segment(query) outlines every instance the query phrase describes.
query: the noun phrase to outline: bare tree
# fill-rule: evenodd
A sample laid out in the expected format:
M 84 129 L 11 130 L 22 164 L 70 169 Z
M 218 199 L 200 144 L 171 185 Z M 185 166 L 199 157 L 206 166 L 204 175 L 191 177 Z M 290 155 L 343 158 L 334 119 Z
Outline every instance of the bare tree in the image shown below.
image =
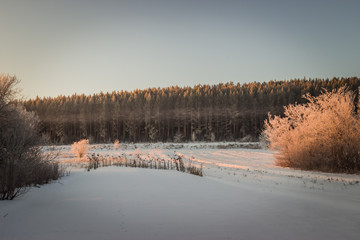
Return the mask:
M 265 120 L 265 129 L 263 133 L 271 148 L 279 151 L 277 158 L 277 164 L 286 167 L 291 167 L 309 170 L 317 170 L 331 172 L 347 172 L 351 173 L 360 171 L 360 122 L 359 115 L 355 111 L 355 97 L 353 92 L 347 91 L 342 87 L 336 91 L 326 92 L 316 98 L 306 94 L 307 103 L 302 105 L 298 104 L 292 105 L 285 107 L 284 117 L 276 116 L 273 117 L 269 115 L 269 120 Z
M 39 121 L 38 117 L 33 112 L 27 112 L 22 106 L 14 104 L 12 101 L 16 92 L 14 87 L 18 82 L 15 77 L 11 77 L 7 75 L 0 75 L 0 166 L 0 199 L 12 199 L 27 191 L 28 187 L 34 184 L 42 184 L 59 177 L 58 165 L 53 163 L 43 155 L 40 146 L 42 139 L 38 131 Z

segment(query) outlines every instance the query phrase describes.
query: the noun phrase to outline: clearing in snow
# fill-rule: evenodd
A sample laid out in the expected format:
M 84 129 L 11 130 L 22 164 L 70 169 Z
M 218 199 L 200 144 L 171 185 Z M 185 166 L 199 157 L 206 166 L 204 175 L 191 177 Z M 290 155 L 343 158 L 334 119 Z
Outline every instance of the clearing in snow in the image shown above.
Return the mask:
M 89 154 L 95 153 L 102 156 L 166 160 L 181 157 L 186 164 L 202 165 L 204 177 L 196 176 L 175 171 L 118 167 L 104 167 L 88 172 L 84 169 L 72 168 L 70 176 L 63 177 L 60 181 L 37 188 L 31 188 L 27 194 L 13 201 L 0 201 L 0 239 L 8 240 L 57 239 L 190 239 L 358 239 L 360 232 L 360 175 L 354 175 L 308 172 L 282 168 L 274 166 L 274 152 L 256 148 L 256 144 L 249 144 L 248 149 L 236 143 L 182 144 L 158 143 L 156 144 L 120 144 L 119 149 L 115 150 L 112 145 L 99 144 L 91 147 Z M 75 160 L 70 151 L 71 146 L 58 146 L 54 148 L 60 151 L 59 161 Z

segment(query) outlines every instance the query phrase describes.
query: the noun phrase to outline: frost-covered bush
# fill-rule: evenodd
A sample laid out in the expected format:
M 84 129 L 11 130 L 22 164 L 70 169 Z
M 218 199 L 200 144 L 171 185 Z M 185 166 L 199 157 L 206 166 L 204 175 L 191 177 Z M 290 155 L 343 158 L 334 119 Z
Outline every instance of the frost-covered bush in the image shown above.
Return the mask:
M 114 149 L 117 150 L 118 150 L 119 146 L 119 141 L 117 138 L 114 142 Z
M 24 193 L 30 186 L 38 184 L 43 184 L 60 177 L 61 173 L 58 164 L 53 162 L 50 157 L 43 154 L 40 145 L 43 143 L 42 138 L 39 134 L 39 119 L 34 113 L 28 112 L 21 106 L 13 103 L 15 92 L 14 88 L 17 83 L 16 77 L 0 74 L 0 200 L 12 199 Z
M 302 105 L 298 104 L 286 106 L 285 108 L 284 117 L 269 115 L 269 119 L 265 121 L 265 128 L 263 135 L 269 146 L 272 149 L 278 150 L 277 165 L 308 170 L 317 170 L 331 172 L 344 172 L 353 173 L 360 171 L 360 125 L 359 114 L 355 113 L 354 93 L 348 92 L 342 87 L 338 91 L 326 92 L 316 98 L 309 95 L 304 95 L 308 102 Z
M 83 139 L 77 142 L 74 142 L 71 148 L 71 152 L 76 156 L 79 158 L 84 158 L 88 152 L 89 148 L 89 140 L 85 139 Z

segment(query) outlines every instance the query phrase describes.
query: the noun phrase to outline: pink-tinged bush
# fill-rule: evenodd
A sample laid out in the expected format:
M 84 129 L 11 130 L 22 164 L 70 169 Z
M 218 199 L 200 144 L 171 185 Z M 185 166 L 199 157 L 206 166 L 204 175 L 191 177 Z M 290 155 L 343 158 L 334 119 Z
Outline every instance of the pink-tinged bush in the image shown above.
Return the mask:
M 119 141 L 117 138 L 114 142 L 114 149 L 117 150 L 118 150 L 119 146 Z
M 79 158 L 84 158 L 88 152 L 89 148 L 89 140 L 85 139 L 83 139 L 77 142 L 74 142 L 71 148 L 71 152 L 76 156 Z
M 302 105 L 298 104 L 286 106 L 285 108 L 284 117 L 269 115 L 269 119 L 265 121 L 265 128 L 263 135 L 270 148 L 278 151 L 276 164 L 285 167 L 290 167 L 308 170 L 317 170 L 329 172 L 345 172 L 352 173 L 360 171 L 360 124 L 359 115 L 355 111 L 355 106 L 354 102 L 355 96 L 353 92 L 347 92 L 344 88 L 331 92 L 326 92 L 316 98 L 306 94 L 305 96 L 309 103 Z

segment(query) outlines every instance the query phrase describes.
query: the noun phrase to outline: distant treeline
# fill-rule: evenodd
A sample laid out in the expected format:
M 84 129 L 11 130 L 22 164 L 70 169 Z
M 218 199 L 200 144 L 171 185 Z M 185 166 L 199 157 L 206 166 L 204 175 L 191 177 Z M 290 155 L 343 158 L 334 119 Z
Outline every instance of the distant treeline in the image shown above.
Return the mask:
M 22 102 L 27 110 L 37 112 L 42 124 L 42 133 L 49 135 L 53 143 L 70 143 L 85 138 L 93 142 L 112 142 L 116 139 L 125 142 L 158 141 L 211 141 L 252 140 L 258 138 L 263 128 L 263 123 L 269 112 L 273 114 L 282 114 L 284 105 L 304 102 L 302 96 L 307 93 L 317 97 L 324 89 L 331 91 L 345 85 L 351 90 L 356 91 L 360 85 L 359 77 L 350 78 L 316 79 L 298 79 L 286 81 L 272 81 L 261 83 L 256 82 L 243 84 L 223 83 L 215 85 L 198 85 L 194 87 L 180 87 L 154 88 L 143 90 L 113 92 L 96 94 L 89 96 L 83 95 L 61 96 L 54 98 L 38 98 Z

